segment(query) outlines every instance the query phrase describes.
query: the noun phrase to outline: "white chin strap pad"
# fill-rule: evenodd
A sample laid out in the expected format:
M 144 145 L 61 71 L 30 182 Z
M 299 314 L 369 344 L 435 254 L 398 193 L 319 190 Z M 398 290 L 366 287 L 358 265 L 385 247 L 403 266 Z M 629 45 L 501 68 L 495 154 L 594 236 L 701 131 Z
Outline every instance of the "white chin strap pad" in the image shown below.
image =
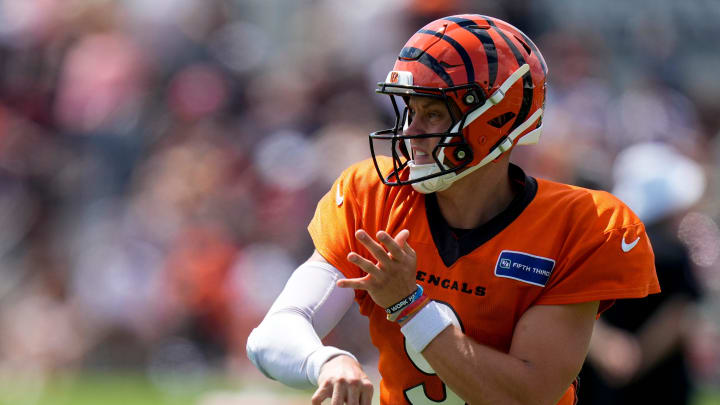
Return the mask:
M 452 172 L 446 174 L 421 181 L 420 182 L 412 183 L 412 187 L 418 192 L 425 194 L 442 191 L 448 188 L 452 183 L 456 173 Z M 434 174 L 440 171 L 438 165 L 434 163 L 418 165 L 414 164 L 414 161 L 410 161 L 408 165 L 410 168 L 410 180 L 415 179 Z

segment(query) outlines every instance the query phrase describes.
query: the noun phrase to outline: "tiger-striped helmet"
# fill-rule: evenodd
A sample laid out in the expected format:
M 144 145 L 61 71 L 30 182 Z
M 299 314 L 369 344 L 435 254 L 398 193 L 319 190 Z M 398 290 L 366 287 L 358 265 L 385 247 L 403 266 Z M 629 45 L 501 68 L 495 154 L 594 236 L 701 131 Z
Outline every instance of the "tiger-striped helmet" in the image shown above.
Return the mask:
M 380 82 L 376 91 L 390 96 L 396 116 L 395 127 L 370 134 L 370 149 L 379 175 L 384 183 L 390 185 L 412 185 L 418 192 L 427 193 L 444 190 L 454 182 L 497 158 L 517 144 L 537 143 L 542 130 L 542 116 L 545 102 L 547 68 L 543 57 L 533 42 L 517 28 L 499 19 L 480 15 L 457 15 L 439 19 L 430 23 L 415 33 L 402 49 L 394 66 L 384 82 Z M 407 96 L 425 96 L 444 100 L 454 122 L 445 133 L 406 135 L 402 131 L 409 125 L 407 107 L 402 112 L 395 97 L 399 96 L 407 100 Z M 409 139 L 436 137 L 440 139 L 432 153 L 435 163 L 415 165 Z M 377 161 L 374 143 L 378 139 L 390 140 L 392 145 L 393 169 L 391 173 L 382 173 Z M 403 176 L 401 172 L 408 165 L 410 174 Z M 453 109 L 460 111 L 460 117 L 452 113 Z

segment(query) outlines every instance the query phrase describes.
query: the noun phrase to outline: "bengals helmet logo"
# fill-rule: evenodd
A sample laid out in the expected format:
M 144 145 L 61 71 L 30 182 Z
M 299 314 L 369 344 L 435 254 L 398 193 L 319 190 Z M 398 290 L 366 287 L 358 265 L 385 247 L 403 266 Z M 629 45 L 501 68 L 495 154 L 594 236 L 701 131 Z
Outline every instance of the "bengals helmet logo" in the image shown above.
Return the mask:
M 397 83 L 399 78 L 399 73 L 395 71 L 392 71 L 390 77 L 390 83 Z

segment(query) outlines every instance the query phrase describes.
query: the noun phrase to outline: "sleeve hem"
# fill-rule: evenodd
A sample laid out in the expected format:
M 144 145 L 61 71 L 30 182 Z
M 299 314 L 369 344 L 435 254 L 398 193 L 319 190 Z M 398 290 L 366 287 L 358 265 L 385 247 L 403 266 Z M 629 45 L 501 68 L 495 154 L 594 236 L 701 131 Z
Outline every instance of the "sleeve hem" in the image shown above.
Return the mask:
M 315 245 L 315 248 L 321 256 L 327 260 L 329 264 L 337 269 L 347 278 L 355 278 L 357 275 L 349 274 L 348 273 L 345 266 L 341 264 L 341 258 L 334 254 L 328 249 L 324 249 Z M 313 240 L 315 239 L 311 231 L 311 236 Z
M 643 298 L 651 294 L 659 293 L 660 289 L 658 285 L 648 285 L 643 287 L 630 289 L 616 290 L 603 290 L 590 292 L 586 292 L 581 294 L 571 294 L 555 295 L 548 297 L 542 297 L 535 302 L 535 304 L 544 305 L 550 305 L 569 304 L 592 301 L 598 301 L 624 299 L 631 298 Z

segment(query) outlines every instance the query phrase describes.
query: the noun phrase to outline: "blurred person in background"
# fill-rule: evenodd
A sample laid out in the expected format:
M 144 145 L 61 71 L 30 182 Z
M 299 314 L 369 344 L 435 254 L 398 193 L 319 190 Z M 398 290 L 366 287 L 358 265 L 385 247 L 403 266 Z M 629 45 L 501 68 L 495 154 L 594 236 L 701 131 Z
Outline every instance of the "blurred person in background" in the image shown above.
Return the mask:
M 587 362 L 580 376 L 579 397 L 581 405 L 657 403 L 690 404 L 692 390 L 692 378 L 688 365 L 689 339 L 696 329 L 696 304 L 702 293 L 693 270 L 688 250 L 678 237 L 679 222 L 691 207 L 699 201 L 705 190 L 705 174 L 700 166 L 668 144 L 660 143 L 641 143 L 626 148 L 617 157 L 613 168 L 615 183 L 612 192 L 631 207 L 645 223 L 653 247 L 658 278 L 663 291 L 641 302 L 620 299 L 595 325 Z
M 585 359 L 595 319 L 619 298 L 640 298 L 659 291 L 652 250 L 641 220 L 612 195 L 530 177 L 519 167 L 510 163 L 510 152 L 516 145 L 536 143 L 542 131 L 547 67 L 535 44 L 520 30 L 497 18 L 475 15 L 456 15 L 433 21 L 411 36 L 378 92 L 390 96 L 396 115 L 395 127 L 370 134 L 372 158 L 347 168 L 319 203 L 309 228 L 316 250 L 308 261 L 298 267 L 260 325 L 253 331 L 247 343 L 248 356 L 265 375 L 294 387 L 317 387 L 311 402 L 316 405 L 331 397 L 333 404 L 369 404 L 374 387 L 353 354 L 320 342 L 355 301 L 370 321 L 370 335 L 380 354 L 380 404 L 547 403 L 573 404 L 576 400 L 576 377 Z M 376 155 L 376 146 L 389 141 L 392 158 Z

